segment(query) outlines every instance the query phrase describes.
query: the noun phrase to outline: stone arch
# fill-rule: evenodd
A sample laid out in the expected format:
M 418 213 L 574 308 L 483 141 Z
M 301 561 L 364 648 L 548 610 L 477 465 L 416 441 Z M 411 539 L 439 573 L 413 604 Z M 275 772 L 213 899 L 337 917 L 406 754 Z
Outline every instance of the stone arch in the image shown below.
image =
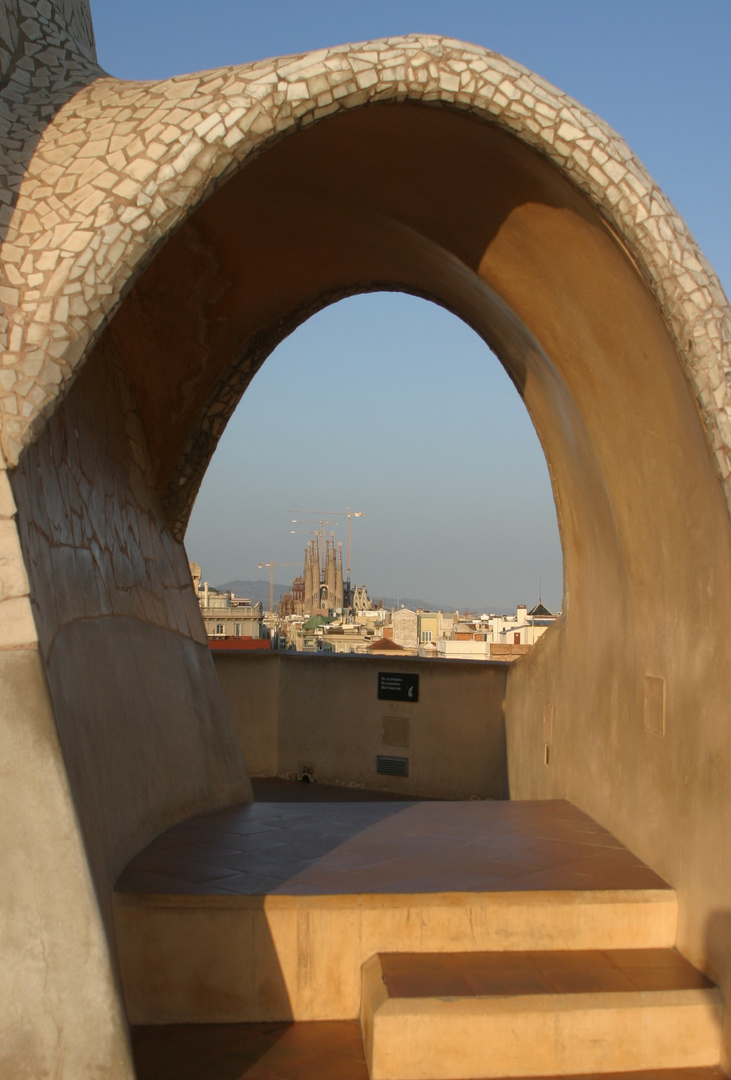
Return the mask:
M 221 133 L 205 148 L 222 114 L 220 85 L 212 115 L 203 117 L 197 81 L 130 89 L 143 116 L 143 102 L 170 92 L 162 113 L 151 112 L 150 146 L 172 126 L 157 129 L 173 115 L 195 138 L 151 174 L 148 156 L 112 189 L 114 217 L 71 251 L 84 229 L 59 227 L 62 271 L 60 306 L 69 301 L 69 321 L 47 325 L 75 336 L 62 357 L 78 356 L 73 368 L 52 370 L 60 379 L 57 396 L 27 413 L 26 439 L 60 401 L 74 411 L 103 371 L 124 381 L 123 407 L 139 417 L 130 420 L 145 482 L 162 503 L 162 546 L 143 554 L 144 575 L 112 566 L 115 616 L 140 617 L 126 581 L 155 592 L 147 562 L 172 568 L 174 592 L 185 589 L 179 554 L 168 534 L 182 526 L 202 472 L 229 412 L 252 374 L 284 332 L 325 301 L 362 288 L 402 287 L 443 303 L 469 322 L 501 356 L 529 408 L 548 455 L 566 560 L 567 623 L 560 648 L 588 636 L 607 650 L 612 634 L 625 637 L 625 716 L 638 712 L 638 663 L 659 669 L 666 665 L 667 626 L 658 635 L 652 628 L 643 586 L 630 585 L 634 576 L 685 596 L 679 605 L 688 617 L 697 588 L 696 573 L 680 573 L 674 552 L 662 562 L 663 535 L 683 529 L 677 485 L 700 524 L 692 564 L 709 566 L 709 592 L 725 572 L 725 558 L 712 558 L 707 539 L 721 535 L 716 481 L 681 363 L 679 333 L 656 305 L 664 303 L 658 246 L 637 239 L 661 197 L 636 198 L 622 233 L 609 218 L 610 183 L 598 199 L 552 156 L 506 123 L 463 107 L 449 80 L 475 51 L 427 38 L 373 47 L 374 64 L 409 55 L 415 72 L 428 71 L 427 48 L 441 61 L 431 78 L 378 100 L 374 82 L 363 76 L 364 46 L 336 52 L 337 68 L 361 76 L 341 107 L 306 111 L 298 95 L 323 75 L 330 54 L 279 63 L 274 115 L 267 117 L 242 163 L 221 155 Z M 67 110 L 107 102 L 109 89 L 101 79 L 58 113 L 59 140 L 74 135 Z M 167 599 L 146 621 L 175 633 L 190 632 L 190 614 L 172 617 Z M 533 681 L 518 704 L 519 676 L 512 680 L 515 718 L 530 713 L 536 696 L 537 661 L 525 667 Z M 502 61 L 481 57 L 502 79 L 483 78 L 499 108 L 506 88 Z M 109 158 L 117 153 L 113 126 L 100 147 L 89 115 L 82 136 Z M 14 481 L 19 495 L 44 442 L 35 438 Z M 690 343 L 698 329 L 682 307 L 673 316 Z M 569 782 L 540 774 L 526 773 L 548 793 Z M 113 275 L 105 286 L 85 279 L 97 261 Z M 583 697 L 602 713 L 605 692 L 583 685 Z M 271 66 L 254 66 L 259 93 L 271 86 Z M 569 121 L 558 112 L 553 138 L 561 150 Z M 584 117 L 583 128 L 599 156 L 597 123 Z M 26 551 L 32 555 L 31 530 L 49 531 L 30 516 L 26 524 Z M 155 243 L 156 199 L 168 239 Z M 577 725 L 580 694 L 572 691 L 568 711 Z M 72 628 L 79 612 L 73 603 L 59 623 Z M 201 76 L 204 88 L 241 74 Z M 117 245 L 114 259 L 101 260 L 105 238 Z M 95 167 L 89 184 L 114 182 Z M 49 152 L 45 140 L 35 156 L 48 168 Z M 593 606 L 604 608 L 604 625 L 596 630 Z M 24 330 L 26 341 L 45 312 Z M 619 151 L 605 134 L 601 145 Z M 85 318 L 88 294 L 96 304 Z M 20 502 L 32 503 L 29 487 Z
M 20 364 L 47 348 L 52 360 L 18 387 L 6 380 L 7 398 L 22 406 L 31 390 L 31 408 L 8 414 L 3 432 L 4 455 L 11 464 L 77 368 L 91 342 L 153 252 L 200 203 L 273 140 L 332 115 L 378 102 L 418 101 L 471 113 L 511 132 L 553 162 L 599 210 L 628 249 L 654 293 L 669 324 L 700 405 L 725 481 L 730 438 L 723 394 L 731 335 L 728 307 L 717 279 L 675 210 L 620 137 L 599 118 L 525 68 L 490 51 L 448 39 L 418 36 L 337 48 L 147 84 L 98 77 L 98 69 L 88 66 L 89 86 L 76 93 L 49 124 L 37 148 L 6 239 L 14 255 L 24 255 L 47 304 L 39 314 L 21 312 L 9 301 L 9 355 Z M 44 221 L 33 195 L 39 174 L 56 178 L 59 204 Z M 75 169 L 74 189 L 68 194 L 60 175 L 67 166 Z M 55 257 L 38 262 L 33 250 L 49 250 Z
M 522 393 L 543 441 L 552 474 L 567 567 L 567 617 L 541 648 L 511 674 L 506 705 L 514 794 L 570 797 L 615 831 L 677 886 L 681 900 L 680 945 L 731 983 L 725 941 L 704 952 L 706 917 L 730 902 L 718 883 L 729 797 L 718 766 L 731 760 L 725 710 L 730 688 L 723 647 L 729 632 L 728 416 L 729 310 L 719 285 L 678 216 L 621 140 L 581 106 L 521 67 L 476 46 L 424 36 L 349 46 L 149 84 L 122 83 L 98 72 L 81 3 L 37 4 L 39 27 L 52 16 L 68 47 L 53 92 L 34 86 L 37 109 L 14 205 L 3 220 L 5 350 L 0 371 L 1 443 L 18 507 L 17 520 L 5 469 L 0 494 L 5 559 L 1 600 L 6 760 L 27 761 L 28 748 L 13 741 L 22 720 L 32 723 L 39 765 L 2 796 L 23 807 L 25 850 L 37 852 L 37 874 L 17 895 L 19 956 L 32 941 L 41 974 L 27 995 L 28 1015 L 78 1001 L 79 965 L 69 961 L 67 941 L 79 937 L 79 912 L 101 987 L 98 1060 L 122 1059 L 123 1024 L 91 887 L 103 903 L 120 868 L 153 834 L 187 814 L 249 796 L 248 781 L 217 689 L 178 537 L 200 474 L 237 395 L 279 338 L 321 304 L 361 288 L 405 288 L 451 307 L 494 346 Z M 665 680 L 667 709 L 659 726 L 643 709 L 646 676 Z M 38 823 L 67 839 L 61 877 L 53 878 Z M 47 871 L 51 891 L 65 889 L 74 912 L 43 908 L 37 893 Z M 6 86 L 19 93 L 13 57 L 4 56 Z M 226 233 L 248 229 L 245 251 Z M 26 1071 L 48 1072 L 39 1057 Z M 550 770 L 542 751 L 552 741 Z

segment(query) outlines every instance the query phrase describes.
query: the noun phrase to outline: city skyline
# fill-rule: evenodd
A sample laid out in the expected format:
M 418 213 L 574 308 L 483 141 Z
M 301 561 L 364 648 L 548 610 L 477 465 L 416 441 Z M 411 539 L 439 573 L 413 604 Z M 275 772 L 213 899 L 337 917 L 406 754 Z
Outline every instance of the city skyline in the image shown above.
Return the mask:
M 330 510 L 350 506 L 366 515 L 353 523 L 352 581 L 366 585 L 371 596 L 417 596 L 443 606 L 504 608 L 538 595 L 539 577 L 544 577 L 554 610 L 561 603 L 560 548 L 546 463 L 530 420 L 503 368 L 473 331 L 442 309 L 415 298 L 386 294 L 378 297 L 376 325 L 373 296 L 354 297 L 314 316 L 275 351 L 256 376 L 225 431 L 193 512 L 186 540 L 188 555 L 201 564 L 210 583 L 262 577 L 258 562 L 295 562 L 296 567 L 279 571 L 287 582 L 301 570 L 308 533 L 291 532 L 304 528 L 295 509 Z M 327 425 L 291 405 L 281 431 L 272 410 L 285 391 L 290 402 L 306 400 L 313 377 L 320 387 L 316 404 L 328 418 Z M 465 398 L 434 393 L 447 356 L 451 379 L 465 386 Z M 482 538 L 485 554 L 460 576 L 467 541 L 476 534 Z M 509 501 L 515 483 L 522 483 L 523 498 L 511 510 L 512 528 L 507 536 L 499 508 Z M 343 351 L 353 360 L 348 377 L 354 421 L 338 378 Z M 220 517 L 228 492 L 247 491 L 248 500 L 226 507 L 227 529 L 210 528 Z M 256 466 L 243 485 L 239 479 L 241 446 Z M 341 515 L 338 525 L 327 525 L 346 546 L 346 519 Z M 243 573 L 226 571 L 237 556 L 232 538 L 240 545 Z M 422 487 L 427 473 L 431 498 L 409 496 Z M 272 470 L 279 470 L 276 501 L 270 494 Z M 508 585 L 500 589 L 500 568 L 508 564 Z M 261 551 L 262 535 L 270 535 L 272 550 Z M 536 515 L 543 525 L 537 534 L 531 525 Z M 260 525 L 247 523 L 254 508 Z M 489 443 L 509 444 L 508 454 Z M 268 431 L 278 446 L 265 446 Z M 489 564 L 496 587 L 490 588 Z M 415 306 L 419 317 L 406 317 Z
M 413 298 L 381 293 L 353 298 L 316 315 L 279 347 L 256 376 L 223 437 L 203 485 L 186 538 L 188 552 L 211 582 L 260 577 L 259 562 L 302 562 L 305 537 L 290 535 L 289 506 L 353 506 L 367 515 L 354 529 L 352 577 L 376 595 L 417 595 L 435 603 L 503 610 L 542 598 L 555 611 L 562 603 L 561 554 L 547 468 L 533 427 L 501 367 L 474 333 L 446 312 Z M 731 28 L 731 7 L 718 2 L 600 6 L 572 2 L 501 5 L 495 3 L 375 2 L 366 8 L 322 2 L 309 5 L 211 2 L 201 26 L 198 3 L 92 0 L 100 62 L 115 76 L 151 78 L 357 40 L 421 31 L 474 41 L 523 63 L 584 103 L 619 131 L 680 211 L 724 282 L 731 276 L 728 203 L 729 147 L 715 134 L 726 129 L 731 80 L 722 50 Z

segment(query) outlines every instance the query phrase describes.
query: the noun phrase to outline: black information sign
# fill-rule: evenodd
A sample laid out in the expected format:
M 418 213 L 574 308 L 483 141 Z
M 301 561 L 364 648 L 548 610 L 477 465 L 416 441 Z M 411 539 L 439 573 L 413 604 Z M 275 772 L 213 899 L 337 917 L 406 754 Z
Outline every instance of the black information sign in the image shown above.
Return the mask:
M 418 674 L 400 674 L 389 672 L 378 672 L 378 699 L 384 700 L 418 702 L 419 680 Z

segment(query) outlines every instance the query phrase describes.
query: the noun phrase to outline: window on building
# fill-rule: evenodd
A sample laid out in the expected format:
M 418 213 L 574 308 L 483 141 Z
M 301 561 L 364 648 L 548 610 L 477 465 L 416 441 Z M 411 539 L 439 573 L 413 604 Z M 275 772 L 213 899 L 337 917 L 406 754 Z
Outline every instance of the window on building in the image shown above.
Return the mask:
M 424 630 L 426 631 L 422 631 L 422 642 L 432 642 L 432 631 Z
M 221 634 L 221 636 L 224 632 L 224 628 L 223 624 L 216 624 L 216 634 Z

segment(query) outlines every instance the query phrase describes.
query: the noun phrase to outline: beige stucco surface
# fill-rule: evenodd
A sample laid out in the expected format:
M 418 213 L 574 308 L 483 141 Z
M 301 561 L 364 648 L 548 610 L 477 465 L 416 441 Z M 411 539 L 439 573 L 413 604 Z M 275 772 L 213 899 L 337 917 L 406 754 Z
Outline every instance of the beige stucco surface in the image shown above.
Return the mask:
M 107 1076 L 115 1080 L 132 1076 L 124 1011 L 110 964 L 104 926 L 95 901 L 93 884 L 61 755 L 48 685 L 38 649 L 0 651 L 0 821 L 2 825 L 2 873 L 0 877 L 0 948 L 3 958 L 1 981 L 3 1006 L 0 1012 L 0 1075 L 25 1080 L 67 1073 L 67 1077 L 93 1075 L 89 1070 L 89 1042 L 93 1044 L 93 1061 L 103 1062 Z
M 511 795 L 567 797 L 594 816 L 677 887 L 680 946 L 731 994 L 731 884 L 728 699 L 731 428 L 728 415 L 731 321 L 722 288 L 675 211 L 618 135 L 559 90 L 487 49 L 421 36 L 350 46 L 146 84 L 115 81 L 96 66 L 88 5 L 82 0 L 4 0 L 0 136 L 4 200 L 0 209 L 0 655 L 8 851 L 29 865 L 13 896 L 1 980 L 13 1004 L 3 1040 L 20 1075 L 96 1076 L 100 1069 L 127 1071 L 121 1008 L 103 930 L 112 879 L 132 850 L 179 816 L 249 795 L 248 779 L 200 629 L 180 538 L 201 477 L 229 415 L 253 374 L 282 336 L 322 304 L 360 289 L 399 288 L 435 299 L 466 319 L 498 353 L 522 394 L 544 446 L 554 487 L 565 560 L 564 618 L 509 675 L 506 711 Z M 100 1011 L 82 1045 L 77 1026 L 93 988 Z M 646 713 L 646 676 L 665 681 L 660 701 Z M 550 765 L 545 766 L 546 706 L 553 708 Z M 57 915 L 60 895 L 72 897 L 74 910 Z M 50 861 L 42 833 L 60 838 Z M 44 776 L 43 798 L 27 801 Z
M 124 377 L 110 364 L 97 364 L 86 369 L 13 474 L 13 488 L 21 506 L 20 537 L 30 584 L 33 611 L 70 785 L 102 907 L 108 906 L 109 890 L 129 858 L 152 837 L 179 818 L 205 808 L 250 797 L 250 785 L 216 679 L 182 545 L 170 535 L 154 491 L 143 434 Z
M 359 786 L 424 797 L 457 799 L 506 797 L 504 697 L 507 673 L 505 665 L 429 661 L 421 662 L 410 659 L 307 656 L 292 654 L 237 655 L 218 653 L 214 663 L 251 776 L 299 776 L 302 762 L 313 768 L 317 782 Z M 379 671 L 419 674 L 419 700 L 415 703 L 379 700 L 377 692 Z M 403 778 L 376 774 L 377 754 L 407 758 L 409 775 Z

